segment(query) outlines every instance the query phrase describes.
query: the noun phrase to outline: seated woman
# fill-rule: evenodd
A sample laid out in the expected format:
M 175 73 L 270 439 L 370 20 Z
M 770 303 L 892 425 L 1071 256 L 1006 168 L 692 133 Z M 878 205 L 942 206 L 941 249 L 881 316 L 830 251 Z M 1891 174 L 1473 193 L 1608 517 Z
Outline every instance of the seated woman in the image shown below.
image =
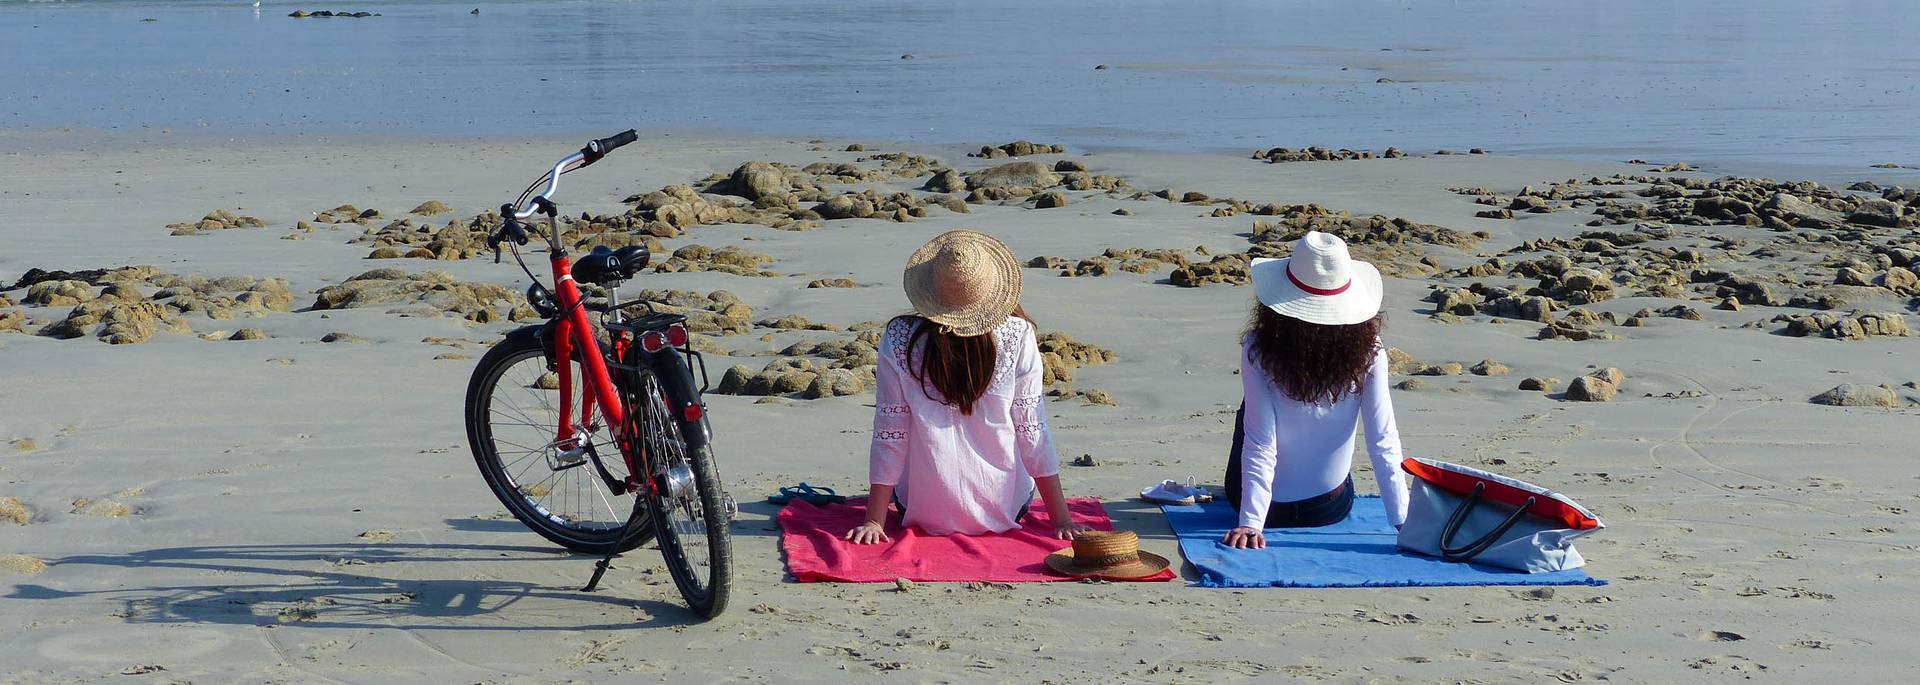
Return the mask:
M 1400 445 L 1388 389 L 1388 361 L 1380 340 L 1382 279 L 1373 265 L 1351 259 L 1346 244 L 1337 236 L 1311 231 L 1299 241 L 1289 259 L 1254 259 L 1251 268 L 1256 297 L 1252 322 L 1242 341 L 1241 373 L 1244 400 L 1238 415 L 1224 483 L 1227 499 L 1238 509 L 1238 525 L 1224 535 L 1222 543 L 1235 548 L 1264 548 L 1263 528 L 1325 526 L 1346 519 L 1354 500 L 1351 471 L 1356 425 L 1364 420 L 1371 463 L 1391 523 L 1399 528 L 1407 516 L 1408 488 L 1400 469 Z
M 906 265 L 903 284 L 916 313 L 892 319 L 879 345 L 867 520 L 845 536 L 859 545 L 888 541 L 884 526 L 890 501 L 901 506 L 903 523 L 934 535 L 1000 533 L 1019 527 L 1037 488 L 1061 540 L 1091 529 L 1073 523 L 1059 483 L 1059 463 L 1051 439 L 1042 399 L 1043 369 L 1034 327 L 1019 306 L 1023 270 L 1009 248 L 991 236 L 958 229 L 938 236 L 915 252 Z

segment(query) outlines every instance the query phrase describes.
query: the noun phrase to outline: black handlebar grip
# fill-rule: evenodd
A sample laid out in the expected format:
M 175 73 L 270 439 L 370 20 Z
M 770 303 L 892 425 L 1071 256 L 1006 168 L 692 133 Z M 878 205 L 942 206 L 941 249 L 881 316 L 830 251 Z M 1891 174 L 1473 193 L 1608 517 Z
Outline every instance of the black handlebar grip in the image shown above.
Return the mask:
M 638 137 L 636 131 L 629 129 L 616 135 L 591 141 L 580 150 L 584 160 L 583 166 L 596 162 L 607 154 L 617 148 L 636 141 Z
M 601 154 L 605 154 L 625 145 L 637 141 L 637 132 L 632 129 L 628 130 L 607 138 L 603 138 L 596 141 L 600 149 Z

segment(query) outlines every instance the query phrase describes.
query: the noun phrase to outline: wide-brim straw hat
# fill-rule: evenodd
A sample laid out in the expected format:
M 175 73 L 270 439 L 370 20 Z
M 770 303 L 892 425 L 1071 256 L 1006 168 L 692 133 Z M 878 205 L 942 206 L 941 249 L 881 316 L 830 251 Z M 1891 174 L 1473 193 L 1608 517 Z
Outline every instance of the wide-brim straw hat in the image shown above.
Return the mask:
M 940 234 L 914 252 L 906 264 L 902 280 L 907 296 L 918 314 L 962 337 L 970 337 L 988 333 L 1007 319 L 1018 306 L 1022 288 L 1022 267 L 1013 253 L 1004 243 L 986 234 L 964 229 Z
M 1278 259 L 1253 259 L 1250 269 L 1256 295 L 1260 302 L 1274 312 L 1311 323 L 1325 325 L 1349 325 L 1362 323 L 1379 314 L 1383 298 L 1382 278 L 1377 268 L 1366 262 L 1352 259 L 1345 241 L 1334 235 L 1313 231 L 1298 240 L 1290 257 Z
M 1068 576 L 1085 577 L 1139 578 L 1159 574 L 1170 566 L 1170 562 L 1164 557 L 1139 550 L 1138 535 L 1130 531 L 1092 531 L 1079 534 L 1074 538 L 1072 546 L 1051 554 L 1044 561 L 1054 571 Z

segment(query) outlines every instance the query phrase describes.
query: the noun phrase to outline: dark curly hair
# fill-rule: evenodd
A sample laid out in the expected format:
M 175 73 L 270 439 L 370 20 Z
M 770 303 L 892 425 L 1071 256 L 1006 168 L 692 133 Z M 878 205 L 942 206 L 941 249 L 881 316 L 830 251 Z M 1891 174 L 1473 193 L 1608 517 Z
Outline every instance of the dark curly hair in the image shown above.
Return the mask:
M 1320 405 L 1330 405 L 1357 391 L 1369 371 L 1379 345 L 1379 336 L 1384 327 L 1384 312 L 1360 324 L 1342 325 L 1315 324 L 1274 312 L 1256 300 L 1247 333 L 1252 336 L 1252 354 L 1283 393 L 1297 401 Z

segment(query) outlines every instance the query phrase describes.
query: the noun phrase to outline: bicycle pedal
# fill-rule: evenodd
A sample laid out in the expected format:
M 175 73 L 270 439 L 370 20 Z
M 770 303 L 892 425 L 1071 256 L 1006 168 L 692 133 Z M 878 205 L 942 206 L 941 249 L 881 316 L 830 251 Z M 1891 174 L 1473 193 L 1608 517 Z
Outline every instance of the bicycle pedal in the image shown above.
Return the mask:
M 729 522 L 735 521 L 739 512 L 739 506 L 732 494 L 723 491 L 721 496 L 723 509 Z

